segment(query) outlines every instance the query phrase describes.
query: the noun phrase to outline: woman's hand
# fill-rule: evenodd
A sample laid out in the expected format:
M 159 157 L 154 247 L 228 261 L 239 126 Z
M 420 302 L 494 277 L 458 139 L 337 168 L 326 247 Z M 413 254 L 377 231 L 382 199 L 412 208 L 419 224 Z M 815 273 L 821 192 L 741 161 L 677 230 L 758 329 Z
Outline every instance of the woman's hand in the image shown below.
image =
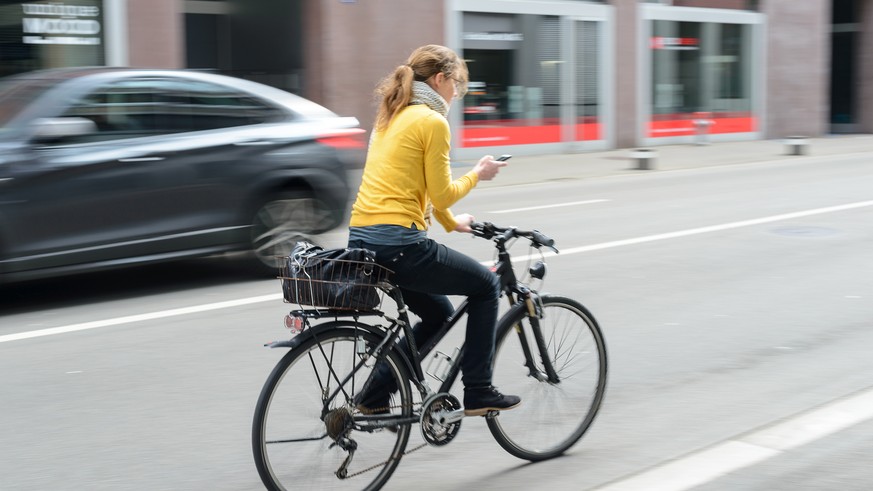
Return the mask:
M 480 181 L 487 181 L 493 179 L 498 173 L 500 168 L 506 166 L 508 162 L 502 161 L 496 161 L 492 155 L 483 156 L 474 167 L 473 171 L 476 172 Z
M 472 232 L 471 226 L 475 221 L 474 216 L 469 214 L 461 214 L 454 217 L 457 224 L 454 229 L 454 231 L 468 233 Z

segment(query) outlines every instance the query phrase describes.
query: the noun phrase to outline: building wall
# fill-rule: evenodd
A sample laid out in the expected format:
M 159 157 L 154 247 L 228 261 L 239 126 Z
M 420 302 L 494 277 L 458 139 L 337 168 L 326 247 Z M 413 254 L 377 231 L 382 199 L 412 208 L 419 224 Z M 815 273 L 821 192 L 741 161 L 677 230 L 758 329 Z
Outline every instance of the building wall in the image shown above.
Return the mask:
M 860 131 L 867 132 L 873 132 L 873 84 L 864 82 L 873 79 L 873 59 L 869 55 L 873 50 L 873 0 L 864 0 L 861 5 L 860 20 L 861 28 L 858 50 L 858 64 L 857 89 L 859 109 L 859 119 Z
M 614 0 L 610 3 L 615 7 L 615 105 L 615 145 L 620 148 L 638 145 L 638 129 L 640 123 L 638 119 L 638 89 L 639 79 L 637 58 L 638 54 L 639 35 L 639 2 L 635 0 Z
M 129 50 L 128 61 L 130 66 L 138 67 L 181 68 L 185 66 L 184 18 L 181 0 L 129 0 L 127 5 L 128 19 L 128 40 Z
M 349 2 L 329 1 L 305 2 L 304 11 L 304 63 L 307 68 L 303 95 L 342 115 L 357 117 L 365 128 L 371 129 L 376 109 L 373 93 L 378 82 L 397 66 L 404 63 L 413 49 L 424 44 L 445 44 L 445 7 L 443 2 L 430 0 L 370 0 Z
M 821 136 L 829 132 L 829 88 L 831 0 L 806 0 L 802 1 L 778 0 L 761 0 L 761 10 L 767 17 L 767 46 L 766 77 L 767 119 L 765 137 L 778 138 L 790 135 Z

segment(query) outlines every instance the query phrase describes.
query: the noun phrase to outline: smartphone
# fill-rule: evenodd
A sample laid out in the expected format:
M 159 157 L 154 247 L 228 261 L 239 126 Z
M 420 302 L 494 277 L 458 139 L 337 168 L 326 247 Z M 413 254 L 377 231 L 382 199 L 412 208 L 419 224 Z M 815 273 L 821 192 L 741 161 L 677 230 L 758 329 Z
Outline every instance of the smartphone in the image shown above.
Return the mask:
M 505 154 L 495 159 L 497 161 L 505 161 L 509 160 L 512 156 L 513 155 Z

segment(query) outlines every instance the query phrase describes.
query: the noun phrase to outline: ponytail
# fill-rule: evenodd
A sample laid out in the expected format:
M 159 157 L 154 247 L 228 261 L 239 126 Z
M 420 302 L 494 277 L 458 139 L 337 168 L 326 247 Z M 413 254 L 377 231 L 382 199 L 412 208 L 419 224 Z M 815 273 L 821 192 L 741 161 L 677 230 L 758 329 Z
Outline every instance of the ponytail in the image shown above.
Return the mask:
M 381 101 L 375 122 L 375 130 L 378 131 L 384 130 L 392 119 L 404 108 L 409 104 L 412 97 L 412 86 L 415 75 L 411 66 L 407 65 L 401 65 L 396 68 L 392 74 L 382 80 L 376 90 L 377 95 L 381 97 Z

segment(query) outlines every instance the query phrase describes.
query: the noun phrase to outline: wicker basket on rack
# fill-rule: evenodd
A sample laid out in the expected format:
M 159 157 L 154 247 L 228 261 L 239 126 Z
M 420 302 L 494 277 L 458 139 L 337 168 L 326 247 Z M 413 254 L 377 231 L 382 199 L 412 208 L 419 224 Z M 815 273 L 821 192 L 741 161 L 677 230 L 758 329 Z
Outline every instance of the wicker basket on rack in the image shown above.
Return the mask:
M 300 243 L 285 260 L 280 272 L 284 298 L 286 302 L 302 306 L 346 310 L 372 310 L 378 307 L 381 302 L 381 296 L 378 287 L 387 283 L 392 272 L 376 263 L 374 252 L 364 249 L 337 249 L 325 250 L 307 243 Z

